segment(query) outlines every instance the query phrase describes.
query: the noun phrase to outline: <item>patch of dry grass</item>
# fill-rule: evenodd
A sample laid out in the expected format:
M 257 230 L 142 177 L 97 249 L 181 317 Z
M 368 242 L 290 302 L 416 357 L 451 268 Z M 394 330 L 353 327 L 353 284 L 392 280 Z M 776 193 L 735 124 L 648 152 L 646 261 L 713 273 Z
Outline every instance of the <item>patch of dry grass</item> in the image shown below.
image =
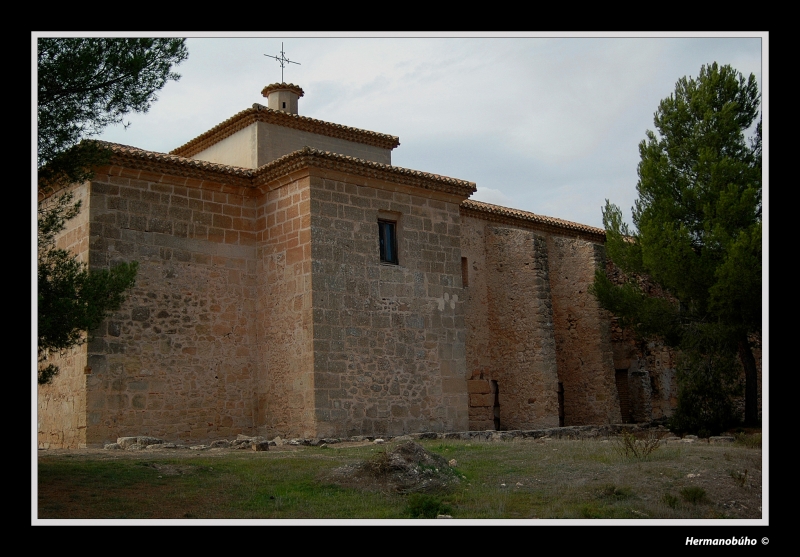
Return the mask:
M 436 495 L 436 503 L 457 518 L 601 518 L 628 519 L 761 518 L 762 450 L 752 444 L 662 443 L 641 459 L 619 452 L 616 440 L 514 440 L 503 442 L 446 440 L 421 441 L 423 448 L 457 464 L 447 471 L 461 480 Z M 369 461 L 379 468 L 390 469 L 387 449 L 370 445 L 329 448 L 299 447 L 293 450 L 243 454 L 234 452 L 173 455 L 141 452 L 111 458 L 106 454 L 90 456 L 39 453 L 39 518 L 401 518 L 409 516 L 409 496 L 390 487 L 375 490 L 374 482 L 337 481 L 331 473 L 342 466 L 358 467 Z

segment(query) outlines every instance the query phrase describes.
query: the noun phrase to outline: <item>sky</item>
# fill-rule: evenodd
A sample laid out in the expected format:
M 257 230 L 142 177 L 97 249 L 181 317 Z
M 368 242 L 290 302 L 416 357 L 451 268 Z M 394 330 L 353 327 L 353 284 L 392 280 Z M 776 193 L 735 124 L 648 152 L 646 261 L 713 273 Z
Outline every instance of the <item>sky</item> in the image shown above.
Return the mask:
M 128 127 L 108 127 L 100 139 L 160 152 L 170 151 L 257 102 L 267 104 L 260 92 L 265 85 L 281 81 L 281 65 L 272 56 L 284 55 L 299 64 L 285 64 L 284 81 L 302 86 L 305 94 L 299 101 L 300 115 L 400 137 L 400 145 L 392 153 L 392 165 L 476 182 L 475 199 L 602 228 L 602 209 L 607 199 L 621 207 L 630 224 L 630 209 L 636 198 L 638 145 L 653 128 L 653 116 L 661 99 L 669 96 L 682 76 L 696 77 L 704 63 L 729 64 L 745 75 L 754 74 L 767 101 L 763 71 L 768 55 L 767 34 L 734 35 L 722 35 L 474 36 L 223 36 L 188 37 L 189 58 L 176 68 L 182 78 L 163 87 L 148 113 L 127 115 Z M 765 117 L 765 144 L 768 140 L 768 124 Z

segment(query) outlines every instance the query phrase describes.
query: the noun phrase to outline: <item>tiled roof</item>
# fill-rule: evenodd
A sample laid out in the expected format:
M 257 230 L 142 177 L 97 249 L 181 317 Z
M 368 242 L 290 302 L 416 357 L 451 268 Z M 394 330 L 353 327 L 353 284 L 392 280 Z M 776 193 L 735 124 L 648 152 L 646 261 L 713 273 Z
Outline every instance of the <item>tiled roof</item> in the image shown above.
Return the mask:
M 458 179 L 379 163 L 306 147 L 283 156 L 257 169 L 251 169 L 227 165 L 145 150 L 125 145 L 96 140 L 98 144 L 107 147 L 111 152 L 110 164 L 132 169 L 224 183 L 234 187 L 257 188 L 294 171 L 308 167 L 322 168 L 365 177 L 468 197 L 477 190 L 475 183 Z M 509 223 L 562 234 L 566 232 L 600 242 L 605 242 L 605 230 L 596 227 L 478 201 L 467 199 L 460 204 L 462 214 L 493 221 Z
M 283 156 L 257 169 L 250 169 L 192 159 L 172 154 L 159 153 L 113 143 L 97 141 L 112 151 L 111 164 L 133 169 L 225 183 L 234 186 L 256 188 L 293 171 L 311 166 L 412 186 L 469 197 L 477 189 L 474 183 L 457 179 L 374 162 L 306 147 Z
M 251 187 L 255 170 L 227 165 L 145 150 L 129 146 L 102 141 L 96 141 L 111 150 L 111 164 L 130 168 L 158 173 L 162 173 L 203 180 L 221 181 L 237 186 Z
M 605 230 L 582 224 L 511 208 L 504 207 L 483 202 L 467 199 L 461 203 L 461 213 L 483 219 L 520 225 L 556 233 L 568 232 L 594 241 L 605 242 Z
M 266 183 L 293 170 L 308 166 L 329 169 L 371 178 L 464 196 L 468 196 L 476 191 L 475 183 L 449 177 L 398 167 L 315 149 L 305 146 L 302 150 L 295 151 L 265 165 L 256 170 L 257 176 L 254 183 L 258 185 Z
M 264 87 L 261 92 L 264 97 L 268 97 L 269 93 L 275 90 L 288 90 L 294 92 L 300 98 L 304 96 L 304 92 L 302 88 L 294 84 L 290 83 L 274 83 Z
M 171 151 L 170 154 L 186 157 L 191 157 L 255 122 L 264 122 L 327 136 L 392 150 L 400 144 L 398 137 L 322 121 L 315 119 L 272 109 L 260 104 L 256 103 L 252 107 L 241 112 L 226 120 L 185 144 Z

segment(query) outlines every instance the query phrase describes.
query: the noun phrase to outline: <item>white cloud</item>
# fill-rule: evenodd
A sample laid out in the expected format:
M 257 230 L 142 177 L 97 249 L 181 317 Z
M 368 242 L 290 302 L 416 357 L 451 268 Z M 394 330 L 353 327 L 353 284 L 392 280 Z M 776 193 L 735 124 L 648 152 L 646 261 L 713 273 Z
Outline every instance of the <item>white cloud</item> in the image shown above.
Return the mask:
M 301 64 L 286 67 L 284 80 L 301 85 L 306 93 L 300 102 L 300 114 L 328 121 L 399 136 L 401 144 L 392 157 L 397 165 L 474 181 L 487 201 L 601 227 L 600 208 L 607 197 L 627 211 L 635 197 L 637 145 L 649 128 L 659 101 L 674 91 L 674 83 L 686 74 L 696 76 L 702 64 L 716 60 L 761 78 L 761 39 L 720 37 L 468 38 L 391 38 L 286 37 L 189 38 L 189 59 L 178 68 L 182 80 L 167 85 L 147 115 L 130 115 L 130 129 L 108 129 L 102 138 L 158 151 L 169 151 L 262 99 L 260 92 L 264 85 L 281 80 L 279 63 L 263 55 L 278 55 L 282 40 L 287 57 Z

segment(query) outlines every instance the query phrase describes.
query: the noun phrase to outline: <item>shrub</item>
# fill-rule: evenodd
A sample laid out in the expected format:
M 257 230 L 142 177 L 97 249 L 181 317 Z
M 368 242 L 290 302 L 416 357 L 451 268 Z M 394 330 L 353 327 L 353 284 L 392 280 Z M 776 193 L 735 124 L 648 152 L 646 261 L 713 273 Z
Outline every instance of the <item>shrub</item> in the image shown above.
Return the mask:
M 730 475 L 736 484 L 740 487 L 745 487 L 746 485 L 748 472 L 747 468 L 743 473 L 738 471 L 732 470 L 730 471 Z
M 687 502 L 695 505 L 707 502 L 707 498 L 706 493 L 704 489 L 696 486 L 689 486 L 681 489 L 680 495 L 683 500 Z
M 694 433 L 701 437 L 701 432 L 706 436 L 717 435 L 739 422 L 741 417 L 734 401 L 743 394 L 743 385 L 741 379 L 741 367 L 736 358 L 736 346 L 730 346 L 727 337 L 715 327 L 696 327 L 693 335 L 687 337 L 678 361 L 677 373 L 678 387 L 678 403 L 670 422 L 670 429 L 674 431 Z
M 734 435 L 735 439 L 735 444 L 749 448 L 762 448 L 762 436 L 760 433 L 754 434 L 748 434 L 743 432 L 741 433 L 737 433 Z
M 628 430 L 624 430 L 620 436 L 616 438 L 616 444 L 615 448 L 619 454 L 627 458 L 645 459 L 652 453 L 661 446 L 661 434 L 653 431 L 648 431 L 642 438 L 638 438 Z
M 444 503 L 438 497 L 422 493 L 412 493 L 408 498 L 405 514 L 411 518 L 419 518 L 430 519 L 435 518 L 439 515 L 444 514 L 449 514 L 453 511 L 450 506 Z
M 676 508 L 679 502 L 679 498 L 669 493 L 665 493 L 663 497 L 663 502 L 671 508 L 674 509 Z

